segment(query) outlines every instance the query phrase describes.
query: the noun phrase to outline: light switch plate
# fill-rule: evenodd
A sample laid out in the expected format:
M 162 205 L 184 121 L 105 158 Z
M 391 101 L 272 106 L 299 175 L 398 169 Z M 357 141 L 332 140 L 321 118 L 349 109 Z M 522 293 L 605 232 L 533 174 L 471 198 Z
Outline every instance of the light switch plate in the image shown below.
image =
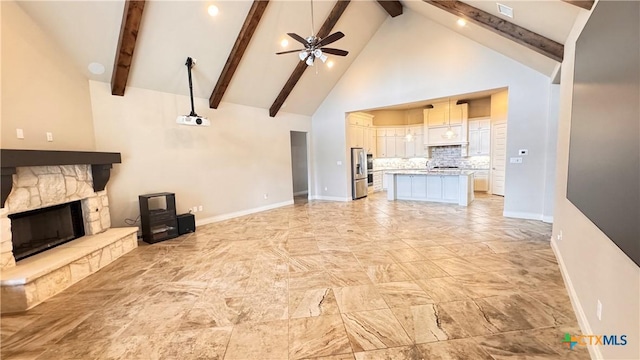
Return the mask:
M 20 128 L 16 129 L 16 135 L 18 139 L 24 139 L 24 134 L 23 129 L 18 129 Z
M 49 142 L 53 142 L 53 137 L 52 132 L 48 132 L 46 133 L 47 141 Z

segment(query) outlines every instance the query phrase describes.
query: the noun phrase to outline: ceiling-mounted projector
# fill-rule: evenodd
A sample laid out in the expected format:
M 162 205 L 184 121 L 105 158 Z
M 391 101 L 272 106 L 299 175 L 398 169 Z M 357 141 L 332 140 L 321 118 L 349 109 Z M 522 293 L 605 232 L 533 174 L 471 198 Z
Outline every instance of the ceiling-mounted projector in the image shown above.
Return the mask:
M 177 117 L 176 122 L 181 125 L 200 126 L 210 126 L 210 121 L 206 118 L 195 114 L 192 82 L 191 69 L 195 64 L 197 60 L 188 57 L 185 64 L 188 69 L 188 75 L 190 95 L 191 107 L 191 111 L 189 115 L 181 115 Z
M 201 126 L 210 126 L 210 121 L 206 118 L 199 116 L 179 115 L 181 116 L 178 116 L 176 121 L 177 123 L 182 125 Z

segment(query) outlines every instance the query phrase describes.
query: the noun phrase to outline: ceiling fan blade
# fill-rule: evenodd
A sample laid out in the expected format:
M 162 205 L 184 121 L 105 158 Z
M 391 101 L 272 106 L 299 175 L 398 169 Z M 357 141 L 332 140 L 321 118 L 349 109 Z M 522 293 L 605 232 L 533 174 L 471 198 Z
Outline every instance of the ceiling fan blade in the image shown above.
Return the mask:
M 276 55 L 292 53 L 297 52 L 303 51 L 306 49 L 298 49 L 296 50 L 291 50 L 287 51 L 277 52 Z
M 329 35 L 323 39 L 315 46 L 320 47 L 327 45 L 336 41 L 344 37 L 344 34 L 340 31 L 337 32 L 330 35 Z
M 301 36 L 294 33 L 287 33 L 287 35 L 288 35 L 297 41 L 301 43 L 306 46 L 308 45 L 308 44 L 305 38 L 301 37 Z
M 329 48 L 321 48 L 321 49 L 323 53 L 335 55 L 340 56 L 344 56 L 348 55 L 348 51 L 343 50 L 339 49 Z

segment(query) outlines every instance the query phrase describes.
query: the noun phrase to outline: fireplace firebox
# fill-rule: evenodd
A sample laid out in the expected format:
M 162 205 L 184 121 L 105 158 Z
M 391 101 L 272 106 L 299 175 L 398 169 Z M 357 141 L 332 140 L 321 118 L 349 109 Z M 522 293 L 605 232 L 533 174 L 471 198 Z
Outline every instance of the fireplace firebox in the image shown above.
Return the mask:
M 10 215 L 13 249 L 14 255 L 17 261 L 28 257 L 60 245 L 85 235 L 82 213 L 82 208 L 80 200 L 68 203 Z

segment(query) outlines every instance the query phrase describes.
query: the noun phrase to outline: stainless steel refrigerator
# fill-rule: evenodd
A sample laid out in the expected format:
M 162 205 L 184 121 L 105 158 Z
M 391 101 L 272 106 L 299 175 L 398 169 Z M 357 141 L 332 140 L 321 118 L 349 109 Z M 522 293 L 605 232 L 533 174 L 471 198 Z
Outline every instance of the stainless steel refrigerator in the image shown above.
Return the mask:
M 367 196 L 368 185 L 367 174 L 367 158 L 365 150 L 362 148 L 352 148 L 351 151 L 352 177 L 352 196 L 354 200 Z

